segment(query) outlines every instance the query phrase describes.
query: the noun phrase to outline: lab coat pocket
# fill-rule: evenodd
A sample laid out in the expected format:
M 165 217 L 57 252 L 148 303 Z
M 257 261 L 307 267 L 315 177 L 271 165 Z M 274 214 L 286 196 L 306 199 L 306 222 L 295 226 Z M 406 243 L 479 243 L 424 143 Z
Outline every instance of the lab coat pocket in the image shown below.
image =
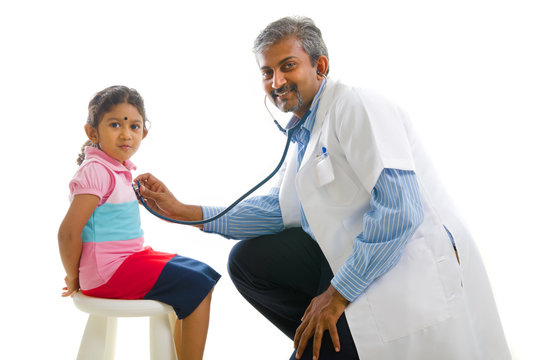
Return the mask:
M 425 245 L 425 238 L 418 238 L 408 243 L 398 264 L 388 272 L 374 282 L 367 290 L 368 301 L 376 323 L 379 334 L 383 342 L 389 342 L 411 334 L 450 318 L 450 312 L 440 275 L 437 268 L 436 263 L 430 251 Z
M 450 301 L 457 296 L 458 292 L 462 289 L 462 282 L 461 277 L 460 268 L 455 255 L 451 254 L 448 256 L 444 256 L 437 259 L 437 266 L 441 276 L 442 282 L 444 289 L 445 295 L 448 301 Z
M 441 276 L 445 293 L 448 300 L 449 301 L 456 297 L 459 291 L 461 291 L 463 286 L 460 264 L 453 236 L 445 226 L 444 228 L 448 236 L 440 239 L 448 244 L 448 249 L 452 250 L 443 253 L 445 254 L 437 259 L 437 266 Z
M 326 156 L 322 157 L 317 157 L 313 162 L 315 181 L 316 186 L 330 205 L 345 205 L 351 202 L 354 198 L 358 191 L 357 187 L 347 174 L 345 174 L 340 167 L 333 165 L 333 163 L 330 156 Z
M 321 155 L 314 160 L 315 164 L 314 165 L 315 176 L 316 186 L 321 187 L 332 182 L 334 179 L 334 173 L 330 158 L 330 157 L 325 155 Z

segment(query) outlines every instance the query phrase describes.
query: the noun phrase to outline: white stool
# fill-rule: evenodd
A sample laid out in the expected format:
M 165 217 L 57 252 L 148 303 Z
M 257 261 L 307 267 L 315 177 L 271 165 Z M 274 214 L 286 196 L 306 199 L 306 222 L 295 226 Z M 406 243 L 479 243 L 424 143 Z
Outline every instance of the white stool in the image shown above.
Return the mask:
M 150 300 L 126 300 L 98 298 L 86 296 L 78 292 L 73 298 L 75 306 L 80 310 L 90 314 L 87 323 L 80 345 L 77 360 L 114 360 L 117 323 L 117 317 L 135 317 L 150 316 L 149 332 L 150 336 L 150 360 L 177 360 L 173 336 L 173 323 L 175 319 L 172 307 L 158 301 Z

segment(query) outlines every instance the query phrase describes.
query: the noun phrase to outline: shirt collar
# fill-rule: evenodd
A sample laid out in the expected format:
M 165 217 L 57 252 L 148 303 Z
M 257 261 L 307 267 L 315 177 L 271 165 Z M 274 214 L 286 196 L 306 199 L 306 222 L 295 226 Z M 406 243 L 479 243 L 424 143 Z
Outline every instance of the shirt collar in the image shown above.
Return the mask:
M 295 126 L 298 121 L 304 120 L 300 130 L 295 133 L 291 141 L 296 141 L 300 143 L 303 140 L 299 138 L 306 130 L 308 134 L 311 134 L 315 122 L 317 110 L 319 104 L 322 91 L 327 80 L 324 80 L 321 84 L 319 89 L 314 98 L 310 107 L 301 119 L 298 119 L 295 115 L 289 122 L 288 127 Z
M 123 165 L 118 161 L 111 157 L 101 150 L 97 148 L 88 145 L 85 149 L 85 159 L 97 159 L 101 160 L 106 163 L 115 171 L 119 172 L 135 170 L 136 168 L 135 164 L 128 160 L 126 160 Z
M 311 105 L 307 113 L 308 117 L 302 127 L 305 128 L 311 133 L 315 121 L 317 109 L 319 105 L 321 94 L 327 80 L 326 80 L 321 83 L 321 84 L 319 89 L 316 95 L 315 95 Z

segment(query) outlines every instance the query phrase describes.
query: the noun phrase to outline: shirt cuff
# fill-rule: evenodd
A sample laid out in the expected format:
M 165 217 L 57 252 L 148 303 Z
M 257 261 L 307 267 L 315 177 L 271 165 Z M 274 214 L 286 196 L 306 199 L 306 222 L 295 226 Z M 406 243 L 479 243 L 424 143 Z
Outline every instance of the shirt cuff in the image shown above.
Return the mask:
M 367 279 L 362 278 L 359 274 L 351 269 L 348 264 L 344 264 L 333 278 L 331 281 L 331 285 L 346 299 L 351 302 L 355 301 L 364 291 L 367 288 L 371 281 Z
M 227 215 L 225 215 L 216 220 L 203 224 L 202 231 L 210 233 L 224 234 L 228 233 L 228 220 Z M 225 207 L 207 206 L 201 206 L 204 220 L 214 217 L 225 209 Z

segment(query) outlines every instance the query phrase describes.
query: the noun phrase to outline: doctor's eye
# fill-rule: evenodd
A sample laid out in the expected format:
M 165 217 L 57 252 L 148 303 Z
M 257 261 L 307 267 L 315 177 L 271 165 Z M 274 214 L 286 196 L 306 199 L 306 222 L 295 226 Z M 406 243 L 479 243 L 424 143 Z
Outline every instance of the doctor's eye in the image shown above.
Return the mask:
M 271 70 L 265 70 L 263 71 L 262 72 L 262 76 L 263 80 L 267 80 L 271 79 L 273 75 L 273 71 Z
M 293 61 L 291 61 L 284 64 L 283 63 L 282 70 L 285 71 L 289 71 L 296 67 L 296 63 Z

